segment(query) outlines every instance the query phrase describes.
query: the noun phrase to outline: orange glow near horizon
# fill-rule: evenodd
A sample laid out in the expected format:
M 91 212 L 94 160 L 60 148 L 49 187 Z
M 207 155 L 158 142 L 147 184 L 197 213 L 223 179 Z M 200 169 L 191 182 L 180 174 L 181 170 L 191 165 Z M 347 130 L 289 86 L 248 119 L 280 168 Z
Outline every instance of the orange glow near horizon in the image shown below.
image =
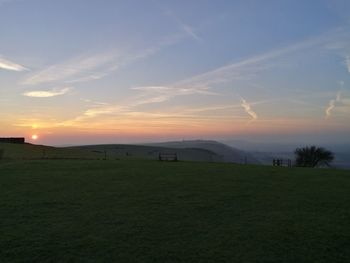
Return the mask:
M 308 118 L 278 118 L 250 120 L 249 118 L 241 118 L 231 119 L 226 116 L 219 118 L 199 116 L 195 118 L 182 118 L 175 116 L 163 117 L 157 117 L 147 115 L 142 115 L 114 118 L 107 116 L 101 116 L 92 118 L 80 119 L 68 122 L 54 120 L 42 121 L 35 119 L 19 119 L 13 124 L 10 120 L 6 122 L 2 119 L 0 126 L 4 127 L 2 136 L 9 136 L 27 137 L 32 141 L 36 141 L 40 140 L 40 144 L 68 144 L 77 142 L 82 143 L 105 141 L 109 140 L 118 141 L 162 141 L 181 139 L 227 138 L 239 136 L 253 136 L 259 139 L 259 136 L 269 136 L 282 134 L 286 137 L 292 135 L 318 133 L 321 131 L 324 133 L 340 132 L 345 130 L 349 127 L 347 123 L 340 123 L 333 120 L 329 120 Z

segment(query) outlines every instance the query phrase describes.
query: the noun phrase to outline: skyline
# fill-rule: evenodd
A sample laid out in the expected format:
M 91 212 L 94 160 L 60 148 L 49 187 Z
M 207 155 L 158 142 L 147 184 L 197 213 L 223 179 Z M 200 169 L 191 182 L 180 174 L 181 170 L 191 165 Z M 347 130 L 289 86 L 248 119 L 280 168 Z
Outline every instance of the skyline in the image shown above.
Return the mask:
M 305 3 L 301 1 L 218 1 L 214 4 L 210 1 L 165 1 L 103 1 L 73 1 L 0 0 L 0 123 L 3 136 L 38 136 L 37 142 L 50 145 L 157 141 L 189 139 L 246 139 L 256 141 L 350 143 L 350 31 L 350 3 L 346 1 L 322 1 Z

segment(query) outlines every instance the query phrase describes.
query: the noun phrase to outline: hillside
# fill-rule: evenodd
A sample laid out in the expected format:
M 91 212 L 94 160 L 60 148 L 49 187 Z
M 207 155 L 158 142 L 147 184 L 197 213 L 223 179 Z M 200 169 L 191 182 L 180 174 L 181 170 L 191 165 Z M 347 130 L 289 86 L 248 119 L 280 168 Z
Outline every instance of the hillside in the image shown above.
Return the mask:
M 229 141 L 225 141 L 224 143 L 231 146 L 236 147 L 245 151 L 249 152 L 254 157 L 262 164 L 271 165 L 273 159 L 277 158 L 281 158 L 294 160 L 295 157 L 294 152 L 296 148 L 304 146 L 308 144 L 290 144 L 268 143 L 262 143 L 252 142 L 237 140 L 233 140 Z M 332 163 L 332 167 L 346 169 L 350 169 L 350 145 L 346 143 L 342 144 L 332 144 L 324 142 L 318 145 L 330 150 L 334 153 L 335 158 Z
M 0 143 L 0 149 L 4 150 L 3 158 L 8 159 L 46 159 L 44 158 L 55 159 L 97 159 L 101 157 L 101 155 L 93 152 L 85 151 L 80 149 L 52 147 L 50 146 L 38 145 L 26 143 L 24 144 Z
M 179 149 L 174 147 L 142 145 L 113 144 L 108 144 L 106 145 L 94 145 L 80 146 L 66 147 L 65 149 L 77 150 L 77 149 L 90 152 L 97 153 L 104 155 L 106 152 L 107 159 L 150 159 L 157 160 L 159 156 L 159 153 L 176 153 L 179 161 L 193 161 L 218 162 L 222 161 L 222 158 L 212 151 L 205 149 L 193 148 Z
M 194 148 L 201 149 L 205 149 L 213 152 L 221 157 L 222 161 L 226 162 L 239 163 L 259 164 L 260 163 L 254 156 L 249 153 L 216 141 L 206 140 L 190 140 L 188 141 L 178 141 L 159 143 L 153 143 L 148 145 L 167 147 L 182 149 Z
M 146 146 L 134 145 L 111 144 L 107 145 L 95 145 L 66 147 L 54 147 L 41 145 L 27 144 L 16 144 L 0 143 L 0 147 L 4 152 L 3 158 L 8 159 L 106 159 L 150 159 L 157 160 L 160 153 L 177 153 L 178 160 L 183 161 L 221 162 L 222 158 L 212 151 L 204 149 L 181 149 L 165 147 Z

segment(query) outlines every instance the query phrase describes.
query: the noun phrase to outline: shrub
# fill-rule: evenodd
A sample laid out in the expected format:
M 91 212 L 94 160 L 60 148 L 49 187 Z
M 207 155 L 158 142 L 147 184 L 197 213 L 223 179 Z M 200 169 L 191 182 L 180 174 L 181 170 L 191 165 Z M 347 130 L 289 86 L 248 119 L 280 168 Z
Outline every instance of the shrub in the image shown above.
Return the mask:
M 333 160 L 334 158 L 334 154 L 330 151 L 323 148 L 321 147 L 312 146 L 308 147 L 298 148 L 295 150 L 295 154 L 296 160 L 295 159 L 296 166 L 307 167 L 309 167 L 330 166 L 330 164 Z

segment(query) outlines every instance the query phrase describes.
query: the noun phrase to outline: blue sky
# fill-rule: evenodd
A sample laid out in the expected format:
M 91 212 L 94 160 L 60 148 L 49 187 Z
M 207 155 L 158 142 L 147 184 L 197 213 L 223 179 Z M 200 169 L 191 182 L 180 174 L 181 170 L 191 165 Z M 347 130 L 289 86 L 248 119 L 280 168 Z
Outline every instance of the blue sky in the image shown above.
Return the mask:
M 37 134 L 41 142 L 50 144 L 154 141 L 176 139 L 234 139 L 239 138 L 255 140 L 310 141 L 349 142 L 350 120 L 350 1 L 344 1 L 134 1 L 0 0 L 0 124 L 3 129 L 2 136 L 29 136 Z

